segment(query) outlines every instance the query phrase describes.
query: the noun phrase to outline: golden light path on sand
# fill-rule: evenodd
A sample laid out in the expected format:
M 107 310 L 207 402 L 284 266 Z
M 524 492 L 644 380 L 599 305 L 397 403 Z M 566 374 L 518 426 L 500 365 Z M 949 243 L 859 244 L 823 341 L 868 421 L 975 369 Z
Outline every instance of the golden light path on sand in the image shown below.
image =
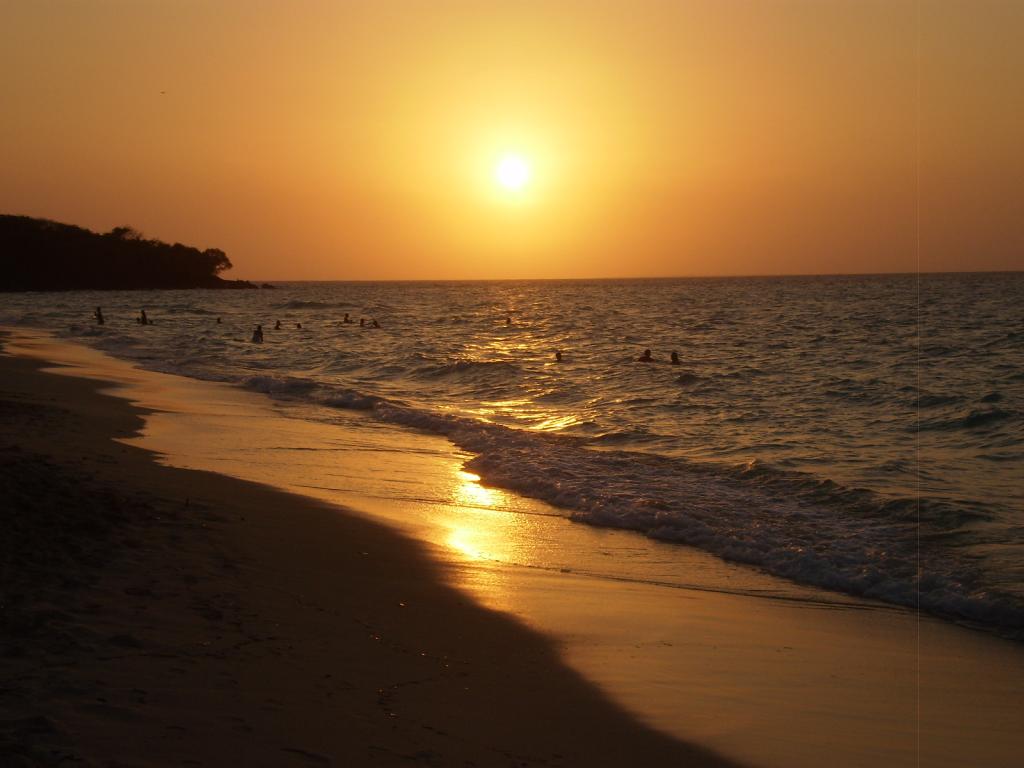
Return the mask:
M 690 549 L 650 541 L 623 531 L 597 529 L 570 522 L 563 511 L 484 484 L 461 466 L 467 457 L 441 438 L 382 424 L 362 413 L 326 411 L 333 424 L 298 418 L 292 407 L 234 387 L 143 371 L 94 350 L 56 340 L 42 332 L 11 329 L 10 352 L 62 363 L 61 372 L 113 382 L 112 392 L 150 410 L 141 436 L 124 441 L 157 452 L 161 461 L 178 467 L 210 470 L 340 504 L 419 539 L 440 562 L 452 584 L 489 607 L 510 613 L 555 639 L 568 661 L 638 716 L 665 731 L 757 766 L 910 767 L 920 765 L 1017 767 L 1024 744 L 1020 718 L 1024 680 L 1024 651 L 1016 644 L 925 617 L 918 623 L 913 613 L 791 585 Z
M 480 476 L 459 469 L 455 475 L 462 483 L 455 486 L 453 495 L 457 503 L 469 511 L 476 510 L 476 520 L 471 519 L 453 524 L 445 543 L 454 550 L 473 560 L 496 560 L 507 559 L 507 539 L 493 536 L 493 527 L 479 520 L 481 516 L 499 514 L 494 508 L 507 505 L 506 494 L 499 490 L 480 486 Z

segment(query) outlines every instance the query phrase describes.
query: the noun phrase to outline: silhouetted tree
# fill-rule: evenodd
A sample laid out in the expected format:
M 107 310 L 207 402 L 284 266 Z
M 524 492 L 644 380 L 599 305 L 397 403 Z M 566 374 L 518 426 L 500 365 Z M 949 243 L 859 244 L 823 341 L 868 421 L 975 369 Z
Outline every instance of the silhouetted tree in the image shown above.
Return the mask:
M 146 239 L 142 233 L 128 226 L 117 227 L 102 235 L 77 226 L 22 216 L 0 215 L 0 290 L 139 289 L 164 288 L 255 288 L 250 282 L 222 280 L 219 274 L 231 268 L 231 263 L 224 251 L 212 247 L 203 251 L 180 243 L 168 244 L 155 239 Z
M 232 268 L 232 264 L 223 250 L 213 248 L 203 250 L 203 255 L 208 261 L 211 267 L 212 272 L 219 275 L 222 272 Z
M 140 241 L 144 239 L 144 237 L 142 233 L 129 226 L 122 226 L 120 227 L 116 227 L 106 234 L 114 239 L 125 240 L 131 240 Z

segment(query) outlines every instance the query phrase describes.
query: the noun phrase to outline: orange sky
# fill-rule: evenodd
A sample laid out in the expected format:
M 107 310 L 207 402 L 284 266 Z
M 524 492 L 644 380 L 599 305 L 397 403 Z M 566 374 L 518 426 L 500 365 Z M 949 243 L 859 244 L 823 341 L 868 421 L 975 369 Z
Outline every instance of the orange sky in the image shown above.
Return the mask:
M 1011 0 L 779 0 L 468 2 L 374 0 L 366 2 L 294 2 L 190 0 L 6 0 L 0 11 L 0 212 L 43 216 L 104 231 L 125 223 L 161 239 L 226 250 L 236 266 L 231 276 L 258 279 L 401 279 L 649 276 L 914 271 L 916 267 L 916 168 L 921 169 L 921 267 L 930 270 L 1024 269 L 1024 104 L 1019 87 L 1024 65 L 1024 3 Z M 531 163 L 532 182 L 518 194 L 494 183 L 493 167 L 503 152 L 518 152 Z

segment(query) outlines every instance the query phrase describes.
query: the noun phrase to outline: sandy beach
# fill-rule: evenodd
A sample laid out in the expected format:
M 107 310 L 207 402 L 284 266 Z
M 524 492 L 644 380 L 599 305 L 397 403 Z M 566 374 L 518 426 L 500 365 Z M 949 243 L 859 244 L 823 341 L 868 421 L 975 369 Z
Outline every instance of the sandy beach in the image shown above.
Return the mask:
M 36 361 L 1 356 L 2 474 L 4 510 L 3 630 L 0 753 L 4 765 L 456 765 L 473 766 L 584 765 L 727 765 L 726 761 L 641 726 L 560 661 L 553 644 L 507 617 L 488 611 L 448 586 L 417 544 L 383 527 L 313 501 L 214 474 L 160 467 L 150 453 L 113 441 L 141 428 L 140 411 L 99 391 L 96 382 L 44 373 Z

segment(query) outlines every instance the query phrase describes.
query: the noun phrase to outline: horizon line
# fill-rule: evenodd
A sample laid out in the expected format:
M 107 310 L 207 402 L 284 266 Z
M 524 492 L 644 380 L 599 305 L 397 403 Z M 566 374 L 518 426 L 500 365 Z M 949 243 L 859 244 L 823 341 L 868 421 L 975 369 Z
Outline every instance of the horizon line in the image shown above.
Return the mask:
M 687 280 L 789 278 L 864 277 L 908 277 L 930 275 L 979 275 L 1024 274 L 1024 269 L 1006 269 L 1002 270 L 947 270 L 912 272 L 848 272 L 826 273 L 770 273 L 748 274 L 698 275 L 622 276 L 596 277 L 518 277 L 484 278 L 345 278 L 297 279 L 234 278 L 256 283 L 360 283 L 383 282 L 406 283 L 483 282 L 545 282 L 600 281 Z

